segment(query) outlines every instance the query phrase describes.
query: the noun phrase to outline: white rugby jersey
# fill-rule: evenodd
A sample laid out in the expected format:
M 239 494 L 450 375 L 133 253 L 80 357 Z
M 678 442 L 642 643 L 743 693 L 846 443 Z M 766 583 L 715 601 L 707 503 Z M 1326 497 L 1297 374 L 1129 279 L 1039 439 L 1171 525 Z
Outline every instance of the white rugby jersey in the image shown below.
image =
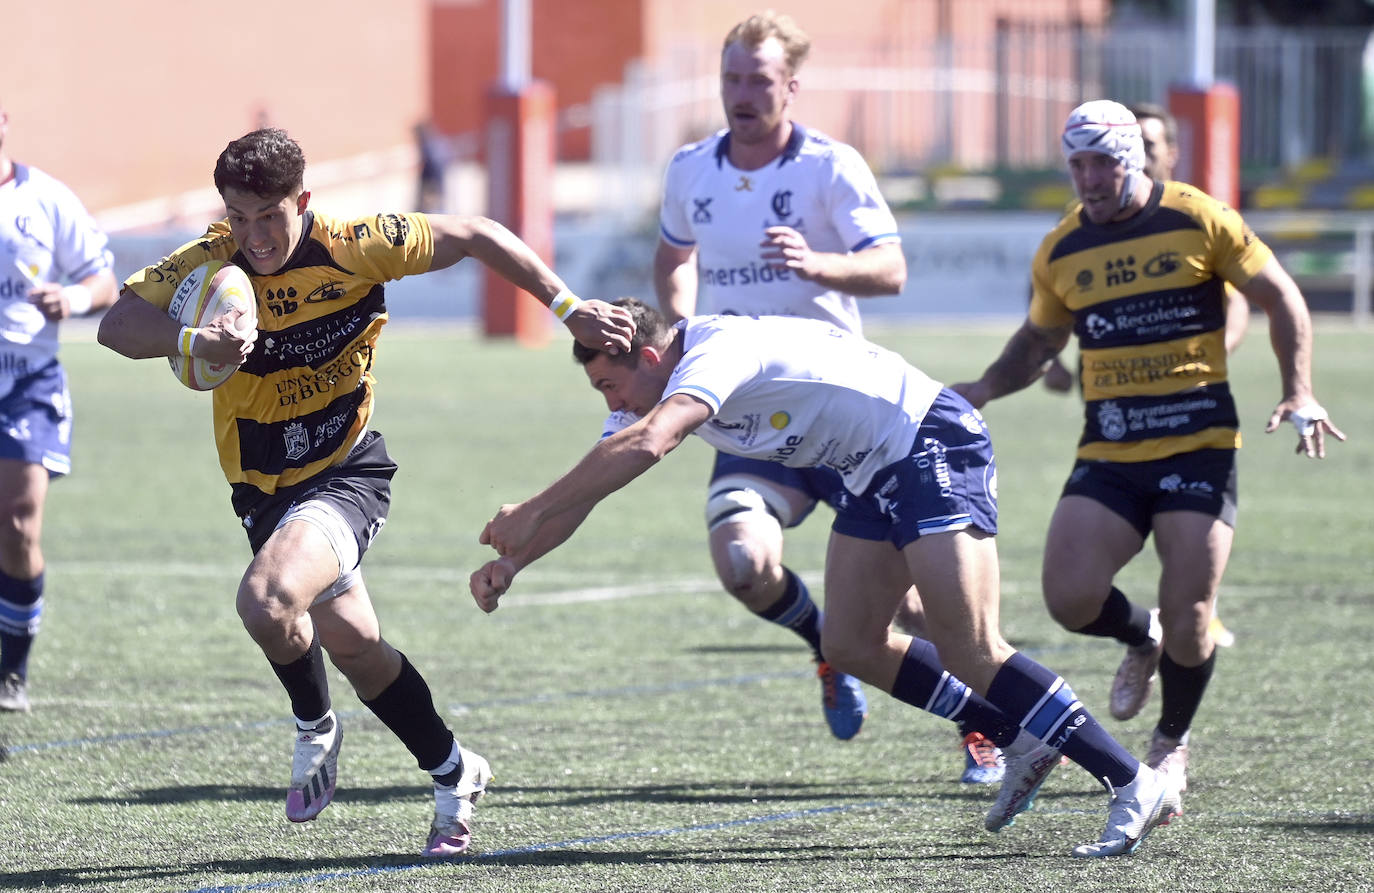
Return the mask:
M 828 466 L 842 473 L 848 490 L 861 494 L 878 470 L 910 454 L 917 431 L 942 385 L 905 361 L 901 356 L 832 325 L 815 320 L 714 316 L 689 318 L 685 324 L 684 352 L 665 388 L 663 399 L 683 393 L 705 401 L 714 414 L 694 432 L 720 452 L 799 467 Z M 606 420 L 604 437 L 636 422 L 634 413 L 616 412 Z
M 697 314 L 797 316 L 825 320 L 858 334 L 862 330 L 855 297 L 829 290 L 762 261 L 760 245 L 767 227 L 783 225 L 800 231 L 814 251 L 844 254 L 900 240 L 895 219 L 879 191 L 874 175 L 854 148 L 794 123 L 791 137 L 781 157 L 762 168 L 743 172 L 728 161 L 729 129 L 678 150 L 666 168 L 660 217 L 661 236 L 672 246 L 697 249 L 698 287 Z
M 9 392 L 15 379 L 41 369 L 57 356 L 58 346 L 58 324 L 48 320 L 28 299 L 31 283 L 20 269 L 21 265 L 35 281 L 71 284 L 113 265 L 105 234 L 100 231 L 78 198 L 64 184 L 31 166 L 15 163 L 11 180 L 0 186 L 0 397 Z

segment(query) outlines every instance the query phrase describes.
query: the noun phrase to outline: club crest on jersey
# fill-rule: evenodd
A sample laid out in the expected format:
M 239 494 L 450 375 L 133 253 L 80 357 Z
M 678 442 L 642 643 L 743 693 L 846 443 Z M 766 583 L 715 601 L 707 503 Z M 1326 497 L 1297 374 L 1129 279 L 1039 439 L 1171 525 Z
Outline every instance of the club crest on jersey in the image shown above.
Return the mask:
M 779 190 L 772 195 L 771 206 L 774 213 L 780 220 L 785 220 L 792 215 L 792 200 L 793 194 L 792 190 Z
M 299 459 L 307 453 L 309 448 L 309 438 L 305 427 L 300 421 L 293 421 L 284 428 L 283 435 L 286 457 L 290 460 L 294 461 Z
M 1098 424 L 1102 434 L 1106 439 L 1116 441 L 1124 437 L 1127 431 L 1125 416 L 1115 401 L 1105 401 L 1098 410 Z
M 735 191 L 739 192 L 742 191 L 752 192 L 753 188 L 752 181 L 748 176 L 741 174 L 738 184 L 735 187 Z
M 789 413 L 785 411 L 779 411 L 772 414 L 769 420 L 772 427 L 776 430 L 781 430 L 787 427 L 791 421 L 791 417 Z

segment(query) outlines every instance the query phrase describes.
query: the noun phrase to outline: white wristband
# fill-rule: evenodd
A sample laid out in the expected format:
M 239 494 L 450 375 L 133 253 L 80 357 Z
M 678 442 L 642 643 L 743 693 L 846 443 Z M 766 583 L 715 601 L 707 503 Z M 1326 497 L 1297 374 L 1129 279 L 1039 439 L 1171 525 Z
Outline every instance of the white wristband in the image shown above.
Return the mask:
M 67 303 L 71 316 L 80 316 L 89 313 L 93 303 L 93 298 L 91 290 L 83 284 L 73 284 L 62 287 L 60 293 Z
M 181 356 L 188 357 L 192 357 L 192 347 L 197 333 L 197 329 L 187 326 L 182 326 L 177 336 L 178 352 Z
M 1311 436 L 1315 431 L 1315 422 L 1328 419 L 1326 410 L 1319 404 L 1312 402 L 1290 412 L 1290 420 L 1302 437 Z
M 563 289 L 550 302 L 550 309 L 560 321 L 564 321 L 584 302 L 567 289 Z

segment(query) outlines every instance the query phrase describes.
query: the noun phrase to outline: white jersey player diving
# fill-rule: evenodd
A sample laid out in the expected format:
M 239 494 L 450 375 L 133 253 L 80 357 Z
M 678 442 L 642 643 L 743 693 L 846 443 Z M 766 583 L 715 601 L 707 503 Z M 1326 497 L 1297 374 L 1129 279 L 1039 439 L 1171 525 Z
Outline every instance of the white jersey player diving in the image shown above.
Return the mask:
M 873 175 L 856 149 L 794 123 L 787 147 L 775 162 L 755 170 L 740 170 L 729 162 L 729 129 L 678 150 L 666 170 L 660 217 L 661 237 L 669 244 L 682 249 L 697 248 L 698 278 L 697 314 L 797 316 L 825 320 L 854 333 L 862 332 L 856 299 L 806 280 L 784 267 L 771 265 L 759 259 L 759 243 L 766 227 L 787 225 L 802 234 L 813 251 L 845 254 L 900 240 L 894 217 L 882 197 Z
M 917 432 L 941 385 L 892 352 L 836 328 L 804 320 L 772 319 L 761 325 L 758 320 L 711 315 L 681 322 L 684 355 L 664 389 L 663 399 L 679 393 L 695 397 L 710 406 L 714 415 L 694 432 L 717 450 L 799 468 L 825 466 L 841 473 L 847 491 L 862 495 L 876 471 L 908 455 Z M 608 417 L 604 431 L 608 435 L 635 422 L 636 415 L 620 410 Z

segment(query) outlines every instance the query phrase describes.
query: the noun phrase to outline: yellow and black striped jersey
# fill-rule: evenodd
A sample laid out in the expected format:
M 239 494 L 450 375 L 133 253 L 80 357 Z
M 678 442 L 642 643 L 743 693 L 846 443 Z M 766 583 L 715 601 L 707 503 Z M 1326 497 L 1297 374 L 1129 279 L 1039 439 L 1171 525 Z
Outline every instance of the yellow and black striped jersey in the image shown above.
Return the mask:
M 1126 462 L 1147 461 L 1199 449 L 1240 447 L 1238 417 L 1227 379 L 1227 359 L 1224 341 L 1227 281 L 1243 287 L 1272 257 L 1272 252 L 1245 224 L 1237 212 L 1186 183 L 1156 183 L 1146 207 L 1128 219 L 1096 226 L 1075 207 L 1043 241 L 1033 261 L 1030 321 L 1039 327 L 1056 328 L 1072 324 L 1079 343 L 1085 426 L 1078 450 L 1078 458 Z
M 232 487 L 235 510 L 241 515 L 263 496 L 304 481 L 343 460 L 365 430 L 373 409 L 373 365 L 378 337 L 388 317 L 382 283 L 431 269 L 434 237 L 425 214 L 386 214 L 340 221 L 307 210 L 303 238 L 284 266 L 272 275 L 257 275 L 240 251 L 225 220 L 212 224 L 204 236 L 179 248 L 161 262 L 132 275 L 124 284 L 144 299 L 165 311 L 181 278 L 208 260 L 229 260 L 245 270 L 253 283 L 257 302 L 258 338 L 250 357 L 226 383 L 213 391 L 214 428 L 221 466 Z

